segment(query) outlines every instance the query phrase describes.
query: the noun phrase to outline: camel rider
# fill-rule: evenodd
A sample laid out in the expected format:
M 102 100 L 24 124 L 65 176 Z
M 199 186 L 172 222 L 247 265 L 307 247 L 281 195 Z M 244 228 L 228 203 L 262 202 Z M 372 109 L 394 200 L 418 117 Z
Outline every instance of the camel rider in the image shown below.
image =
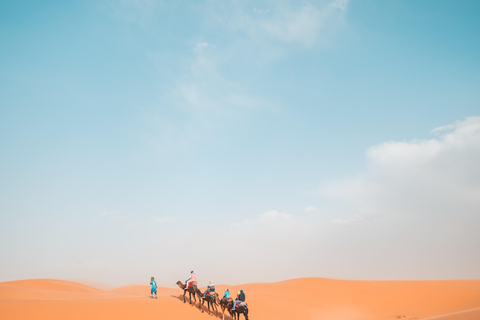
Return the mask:
M 244 290 L 240 290 L 240 292 L 237 292 L 237 296 L 234 302 L 233 308 L 230 310 L 235 310 L 236 306 L 241 304 L 241 303 L 245 302 L 245 295 L 243 291 Z
M 212 279 L 209 283 L 209 284 L 203 295 L 203 297 L 204 299 L 206 295 L 211 293 L 215 291 L 215 286 L 213 282 L 213 281 Z
M 185 285 L 185 290 L 187 290 L 190 284 L 191 282 L 193 287 L 193 285 L 196 285 L 197 281 L 195 272 L 193 271 L 191 271 L 190 278 L 186 280 Z
M 230 292 L 228 288 L 224 290 L 226 291 L 225 292 L 224 295 L 222 299 L 225 299 L 230 298 Z
M 235 307 L 238 302 L 239 302 L 240 292 L 241 291 L 238 291 L 235 299 L 233 304 L 233 308 L 231 309 L 232 311 L 235 310 Z

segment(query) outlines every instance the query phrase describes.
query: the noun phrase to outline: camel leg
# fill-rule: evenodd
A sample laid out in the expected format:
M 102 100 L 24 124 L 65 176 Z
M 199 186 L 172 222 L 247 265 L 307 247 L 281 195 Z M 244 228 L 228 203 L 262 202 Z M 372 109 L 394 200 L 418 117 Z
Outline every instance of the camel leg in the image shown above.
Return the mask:
M 186 296 L 186 292 L 184 289 L 184 296 L 183 294 L 184 300 L 184 304 L 186 301 L 186 299 L 185 294 Z

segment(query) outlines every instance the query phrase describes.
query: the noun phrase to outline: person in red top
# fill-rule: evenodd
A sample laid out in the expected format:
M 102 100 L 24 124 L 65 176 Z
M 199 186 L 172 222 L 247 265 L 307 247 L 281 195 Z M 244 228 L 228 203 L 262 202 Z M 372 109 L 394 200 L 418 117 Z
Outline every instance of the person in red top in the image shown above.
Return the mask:
M 196 275 L 193 270 L 192 272 L 191 270 L 191 273 L 190 278 L 186 280 L 185 285 L 185 289 L 189 289 L 188 288 L 190 284 L 191 282 L 193 287 L 194 284 L 195 286 L 197 282 Z

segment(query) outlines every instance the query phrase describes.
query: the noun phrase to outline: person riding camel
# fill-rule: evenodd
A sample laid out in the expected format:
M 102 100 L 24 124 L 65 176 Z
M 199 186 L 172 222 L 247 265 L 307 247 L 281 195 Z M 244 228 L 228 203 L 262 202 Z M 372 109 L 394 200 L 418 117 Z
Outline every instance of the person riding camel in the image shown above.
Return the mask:
M 237 292 L 237 296 L 234 302 L 233 308 L 231 309 L 232 311 L 236 309 L 235 308 L 244 302 L 245 302 L 245 295 L 243 291 L 244 290 L 240 290 L 240 292 Z
M 195 275 L 194 271 L 191 271 L 191 273 L 190 278 L 185 281 L 185 289 L 186 291 L 189 287 L 191 283 L 192 286 L 197 284 L 196 273 Z
M 224 295 L 222 299 L 232 298 L 230 296 L 230 292 L 228 288 L 224 290 L 226 291 L 225 292 Z
M 215 286 L 213 282 L 213 281 L 212 279 L 209 283 L 209 284 L 203 295 L 203 298 L 205 298 L 207 294 L 211 294 L 210 293 L 215 291 Z

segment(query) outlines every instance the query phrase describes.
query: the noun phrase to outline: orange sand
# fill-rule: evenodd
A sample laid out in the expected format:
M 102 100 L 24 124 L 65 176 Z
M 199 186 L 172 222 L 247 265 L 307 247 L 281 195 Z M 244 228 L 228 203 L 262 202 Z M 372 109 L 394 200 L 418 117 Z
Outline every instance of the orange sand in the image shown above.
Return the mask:
M 368 281 L 334 280 L 318 278 L 306 278 L 273 283 L 250 284 L 239 286 L 229 286 L 233 295 L 240 288 L 245 291 L 250 311 L 250 319 L 280 320 L 285 319 L 350 319 L 380 320 L 397 319 L 467 320 L 480 319 L 480 280 L 416 281 Z M 0 282 L 0 319 L 100 319 L 104 320 L 141 319 L 213 319 L 213 317 L 195 307 L 183 303 L 182 289 L 158 288 L 158 300 L 149 298 L 150 286 L 131 286 L 118 288 L 111 290 L 101 290 L 73 282 L 45 279 Z M 219 285 L 216 290 L 222 293 L 226 286 Z

